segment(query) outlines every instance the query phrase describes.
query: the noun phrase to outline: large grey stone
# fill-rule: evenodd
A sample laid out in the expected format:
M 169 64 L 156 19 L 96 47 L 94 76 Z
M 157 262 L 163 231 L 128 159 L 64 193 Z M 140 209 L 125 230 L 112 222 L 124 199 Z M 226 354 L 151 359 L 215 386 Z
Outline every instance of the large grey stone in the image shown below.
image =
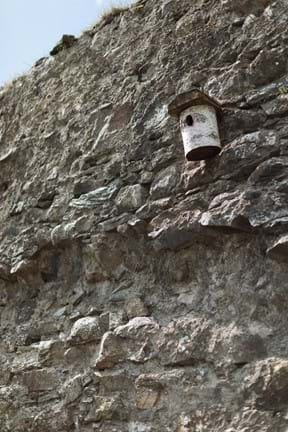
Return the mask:
M 69 336 L 69 340 L 71 344 L 80 344 L 87 343 L 95 341 L 100 341 L 104 331 L 101 327 L 101 323 L 97 317 L 85 317 L 81 318 L 75 322 L 72 328 Z
M 71 200 L 69 204 L 70 207 L 81 208 L 96 208 L 107 201 L 111 199 L 118 189 L 119 185 L 118 181 L 115 182 L 106 187 L 101 187 L 95 190 L 82 195 L 78 198 Z
M 147 195 L 147 191 L 143 186 L 139 185 L 133 185 L 131 186 L 127 186 L 121 189 L 118 194 L 116 198 L 116 204 L 121 211 L 132 211 L 137 209 L 143 205 L 145 201 Z
M 172 191 L 176 186 L 179 180 L 179 171 L 177 166 L 173 165 L 159 172 L 152 183 L 150 192 L 152 199 L 156 199 L 166 197 L 171 194 Z

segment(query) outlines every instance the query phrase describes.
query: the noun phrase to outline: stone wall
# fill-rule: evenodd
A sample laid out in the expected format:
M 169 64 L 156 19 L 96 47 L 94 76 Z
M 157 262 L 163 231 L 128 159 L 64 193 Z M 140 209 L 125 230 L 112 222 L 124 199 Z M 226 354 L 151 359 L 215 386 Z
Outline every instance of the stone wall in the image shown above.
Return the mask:
M 1 326 L 0 359 L 0 431 L 26 432 L 286 432 L 288 427 L 288 298 L 287 294 L 288 260 L 288 149 L 288 68 L 288 7 L 286 1 L 252 0 L 147 0 L 98 24 L 78 39 L 65 38 L 48 59 L 41 59 L 29 73 L 2 89 L 0 96 L 0 306 Z M 223 149 L 220 155 L 208 162 L 185 163 L 178 123 L 167 115 L 167 105 L 176 94 L 189 89 L 196 84 L 223 104 L 224 110 L 220 125 Z

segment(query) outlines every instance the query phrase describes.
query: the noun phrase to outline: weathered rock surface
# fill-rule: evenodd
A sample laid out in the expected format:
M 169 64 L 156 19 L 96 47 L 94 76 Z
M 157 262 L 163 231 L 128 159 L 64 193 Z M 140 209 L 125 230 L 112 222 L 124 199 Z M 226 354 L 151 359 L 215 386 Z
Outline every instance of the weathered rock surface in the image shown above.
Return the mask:
M 0 327 L 0 432 L 288 432 L 288 310 L 287 289 L 288 267 L 288 137 L 287 117 L 288 73 L 288 6 L 285 0 L 205 0 L 140 0 L 125 11 L 116 11 L 77 39 L 66 35 L 52 51 L 52 57 L 40 60 L 29 73 L 0 90 Z M 223 150 L 217 157 L 206 162 L 185 162 L 177 122 L 168 116 L 167 105 L 176 94 L 191 89 L 192 85 L 201 87 L 223 104 L 219 126 Z

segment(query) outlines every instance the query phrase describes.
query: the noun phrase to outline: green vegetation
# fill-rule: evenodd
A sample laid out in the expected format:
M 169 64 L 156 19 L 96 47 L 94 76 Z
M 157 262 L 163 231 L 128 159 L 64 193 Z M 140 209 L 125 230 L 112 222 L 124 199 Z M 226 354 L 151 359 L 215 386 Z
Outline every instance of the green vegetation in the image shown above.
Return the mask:
M 114 6 L 109 10 L 103 13 L 101 17 L 101 21 L 102 21 L 106 24 L 110 23 L 115 17 L 121 15 L 124 11 L 129 10 L 130 7 L 129 6 L 121 7 Z
M 140 14 L 144 6 L 141 1 L 135 1 L 129 0 L 128 5 L 126 0 L 109 0 L 105 11 L 102 14 L 97 22 L 85 30 L 83 33 L 86 33 L 92 35 L 94 34 L 96 29 L 100 27 L 100 28 L 112 22 L 114 18 L 115 18 L 127 11 L 135 12 Z

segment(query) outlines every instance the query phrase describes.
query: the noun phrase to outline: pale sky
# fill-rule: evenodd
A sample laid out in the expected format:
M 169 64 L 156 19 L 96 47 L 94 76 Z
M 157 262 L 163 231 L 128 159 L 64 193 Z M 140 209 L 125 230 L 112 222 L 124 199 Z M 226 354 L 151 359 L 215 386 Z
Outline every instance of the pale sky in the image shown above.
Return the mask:
M 84 30 L 95 22 L 104 10 L 114 5 L 127 5 L 134 2 L 130 0 L 0 0 L 0 86 L 4 83 L 14 78 L 18 75 L 26 71 L 41 57 L 48 56 L 50 51 L 63 34 L 73 34 L 77 36 Z

